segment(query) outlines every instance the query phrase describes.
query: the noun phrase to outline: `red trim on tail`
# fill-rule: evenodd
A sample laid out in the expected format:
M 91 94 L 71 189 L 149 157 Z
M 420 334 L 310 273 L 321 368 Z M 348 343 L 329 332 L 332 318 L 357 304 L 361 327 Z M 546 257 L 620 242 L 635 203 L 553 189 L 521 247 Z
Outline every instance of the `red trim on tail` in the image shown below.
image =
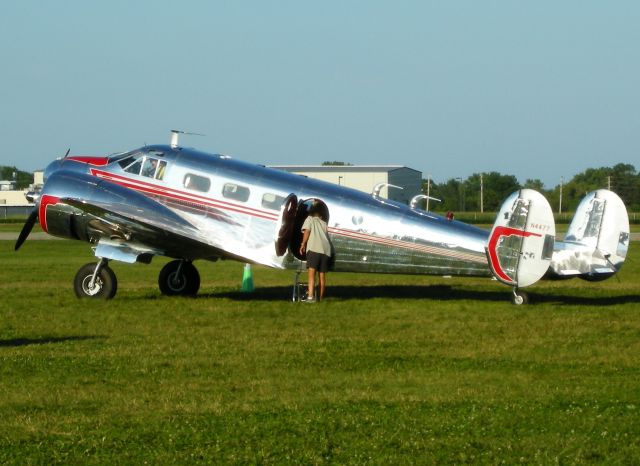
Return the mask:
M 488 244 L 488 253 L 492 269 L 499 279 L 508 284 L 514 283 L 514 281 L 505 273 L 500 264 L 497 254 L 496 247 L 498 242 L 501 237 L 517 236 L 524 237 L 536 236 L 538 237 L 543 236 L 539 234 L 504 226 L 497 226 L 494 230 Z

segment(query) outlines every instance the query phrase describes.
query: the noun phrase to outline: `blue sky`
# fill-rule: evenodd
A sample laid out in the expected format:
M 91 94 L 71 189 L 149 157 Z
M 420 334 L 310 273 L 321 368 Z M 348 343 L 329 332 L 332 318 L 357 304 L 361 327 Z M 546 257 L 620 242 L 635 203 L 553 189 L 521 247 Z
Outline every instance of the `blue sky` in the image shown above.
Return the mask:
M 68 149 L 75 155 L 100 155 L 131 149 L 147 143 L 169 143 L 169 130 L 175 128 L 207 134 L 182 140 L 183 144 L 264 164 L 316 164 L 326 160 L 341 160 L 359 164 L 403 164 L 432 175 L 439 182 L 483 171 L 497 171 L 524 179 L 541 178 L 548 188 L 590 167 L 609 166 L 620 162 L 640 165 L 640 2 L 624 1 L 362 1 L 231 1 L 135 2 L 112 0 L 105 2 L 67 1 L 18 1 L 4 3 L 0 20 L 0 164 L 30 170 L 41 168 Z

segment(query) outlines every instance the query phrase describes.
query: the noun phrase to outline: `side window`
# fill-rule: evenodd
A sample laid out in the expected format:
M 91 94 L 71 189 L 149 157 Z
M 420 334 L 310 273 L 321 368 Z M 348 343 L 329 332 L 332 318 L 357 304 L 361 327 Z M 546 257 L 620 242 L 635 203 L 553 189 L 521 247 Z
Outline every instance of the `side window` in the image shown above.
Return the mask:
M 209 178 L 189 173 L 184 178 L 184 184 L 185 188 L 198 191 L 204 192 L 208 192 L 211 186 L 211 182 Z
M 144 176 L 154 178 L 158 164 L 158 160 L 154 158 L 146 157 L 143 163 L 141 175 Z
M 164 175 L 167 163 L 165 160 L 161 160 L 158 165 L 158 168 L 156 172 L 155 178 L 159 180 L 163 180 Z
M 243 202 L 245 202 L 248 200 L 250 193 L 249 189 L 246 187 L 238 185 L 231 183 L 226 183 L 223 187 L 222 193 L 224 197 L 232 199 Z
M 284 197 L 280 196 L 270 193 L 265 193 L 262 198 L 262 206 L 265 208 L 275 210 L 279 210 L 281 206 L 285 199 Z

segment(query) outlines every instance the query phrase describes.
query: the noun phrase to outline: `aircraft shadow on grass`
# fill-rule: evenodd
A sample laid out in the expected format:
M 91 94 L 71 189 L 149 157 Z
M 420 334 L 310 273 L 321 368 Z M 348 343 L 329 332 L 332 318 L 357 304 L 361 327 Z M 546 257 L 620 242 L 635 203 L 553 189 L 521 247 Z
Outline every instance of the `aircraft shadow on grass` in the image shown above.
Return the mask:
M 34 345 L 39 345 L 55 343 L 62 343 L 72 341 L 79 341 L 101 339 L 105 339 L 105 336 L 67 336 L 63 337 L 53 337 L 31 338 L 19 338 L 0 340 L 0 347 L 18 347 Z
M 477 290 L 461 289 L 446 285 L 424 286 L 396 285 L 355 287 L 351 286 L 335 286 L 327 288 L 327 295 L 328 299 L 347 300 L 359 300 L 380 298 L 395 299 L 417 299 L 431 301 L 475 300 L 482 302 L 504 302 L 504 293 L 500 291 Z M 640 295 L 632 294 L 604 297 L 587 297 L 572 295 L 550 295 L 530 293 L 530 301 L 536 303 L 559 303 L 569 305 L 603 306 L 619 304 L 640 303 Z M 257 288 L 253 293 L 245 293 L 238 291 L 214 293 L 203 296 L 214 298 L 226 298 L 235 300 L 272 301 L 283 301 L 290 300 L 292 295 L 292 286 L 275 286 L 271 287 Z

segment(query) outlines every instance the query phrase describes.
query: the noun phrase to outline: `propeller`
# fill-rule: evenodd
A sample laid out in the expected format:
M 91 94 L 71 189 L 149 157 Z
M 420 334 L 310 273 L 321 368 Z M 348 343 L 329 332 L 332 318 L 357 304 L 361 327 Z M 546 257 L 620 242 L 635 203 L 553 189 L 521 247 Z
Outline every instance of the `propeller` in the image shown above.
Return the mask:
M 14 248 L 15 251 L 19 250 L 30 234 L 36 222 L 38 221 L 39 213 L 40 198 L 43 193 L 44 186 L 41 189 L 27 193 L 26 197 L 29 202 L 35 203 L 35 207 L 30 213 L 19 235 Z M 68 158 L 71 149 L 69 147 L 63 158 Z M 48 166 L 46 170 L 50 170 Z M 50 167 L 54 164 L 52 163 Z
M 38 208 L 36 207 L 29 215 L 20 233 L 15 245 L 15 251 L 17 251 L 25 241 L 31 232 L 34 225 L 38 218 Z

